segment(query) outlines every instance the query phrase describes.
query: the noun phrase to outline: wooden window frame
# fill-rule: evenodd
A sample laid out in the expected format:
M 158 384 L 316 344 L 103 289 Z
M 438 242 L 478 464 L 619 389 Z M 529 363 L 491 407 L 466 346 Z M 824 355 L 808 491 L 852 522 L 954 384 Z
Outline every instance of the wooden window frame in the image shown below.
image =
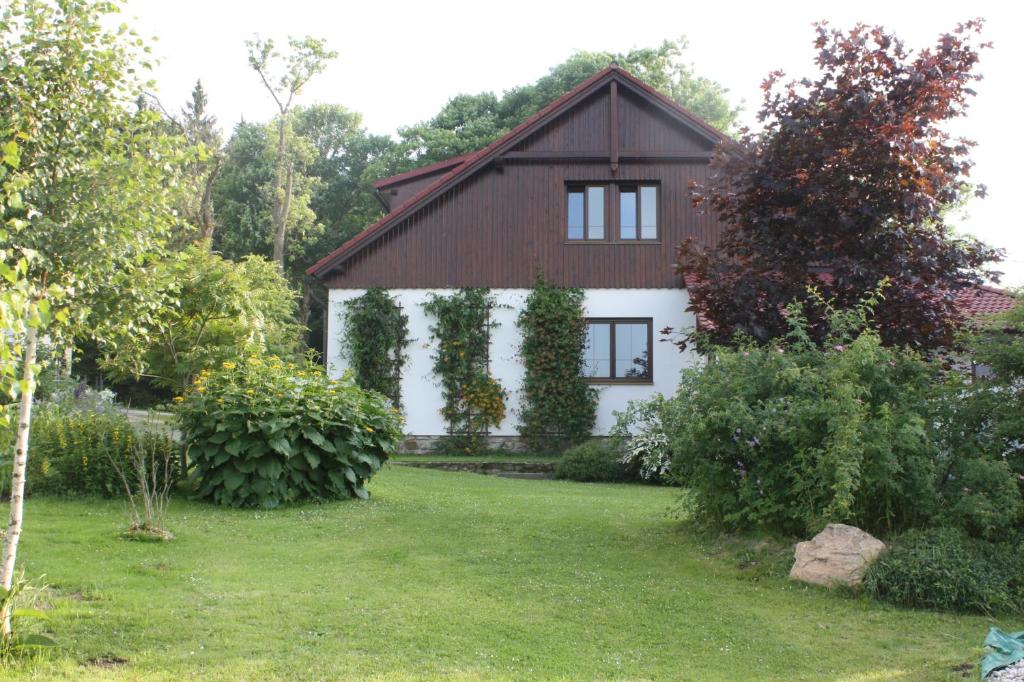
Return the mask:
M 661 189 L 659 184 L 651 182 L 629 182 L 625 181 L 616 184 L 615 200 L 617 211 L 615 212 L 617 225 L 615 241 L 619 243 L 659 243 L 661 238 Z M 637 237 L 630 239 L 622 237 L 621 212 L 621 194 L 624 189 L 632 189 L 635 195 L 635 226 Z M 655 237 L 645 238 L 641 236 L 643 228 L 642 221 L 642 188 L 653 188 L 655 192 Z
M 609 332 L 610 352 L 609 370 L 611 377 L 584 377 L 589 384 L 638 385 L 652 385 L 654 381 L 653 340 L 653 318 L 627 317 L 594 317 L 584 319 L 586 325 L 597 324 L 606 324 L 610 326 Z M 645 378 L 625 377 L 615 377 L 616 355 L 616 328 L 617 324 L 646 324 L 648 329 L 647 344 L 648 373 Z
M 632 180 L 612 181 L 570 181 L 565 184 L 565 202 L 566 212 L 563 227 L 566 244 L 588 244 L 592 245 L 611 244 L 653 245 L 661 244 L 663 211 L 661 185 L 660 181 Z M 592 187 L 600 187 L 604 188 L 605 236 L 600 239 L 592 239 L 585 237 L 588 233 L 589 203 L 587 190 Z M 637 239 L 621 239 L 621 215 L 620 196 L 623 188 L 634 188 L 636 193 L 636 221 Z M 656 194 L 656 234 L 654 238 L 641 238 L 641 191 L 642 187 L 654 187 Z M 584 196 L 583 239 L 572 239 L 568 237 L 568 195 L 574 191 L 582 191 Z
M 612 184 L 605 182 L 587 182 L 583 183 L 570 183 L 566 185 L 565 198 L 566 213 L 565 228 L 566 241 L 570 243 L 602 243 L 608 241 L 609 230 L 610 206 L 612 202 L 610 198 Z M 604 197 L 604 236 L 599 239 L 588 237 L 590 227 L 589 222 L 590 210 L 589 189 L 598 187 L 602 188 Z M 572 239 L 568 237 L 568 195 L 574 191 L 583 193 L 583 239 Z

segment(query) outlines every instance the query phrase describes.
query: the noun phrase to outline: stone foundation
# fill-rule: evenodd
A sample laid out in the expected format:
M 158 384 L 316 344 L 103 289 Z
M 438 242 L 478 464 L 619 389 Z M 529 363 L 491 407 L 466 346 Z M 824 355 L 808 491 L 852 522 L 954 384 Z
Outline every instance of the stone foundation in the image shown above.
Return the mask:
M 485 462 L 433 461 L 396 461 L 395 465 L 458 472 L 467 472 L 490 475 L 541 478 L 553 478 L 555 462 Z
M 408 435 L 403 438 L 400 448 L 400 454 L 423 454 L 456 455 L 465 453 L 450 452 L 446 451 L 443 444 L 447 436 L 428 436 Z M 527 452 L 526 444 L 520 436 L 489 436 L 484 439 L 488 453 L 499 452 L 520 453 Z M 484 454 L 482 453 L 469 453 L 473 454 Z

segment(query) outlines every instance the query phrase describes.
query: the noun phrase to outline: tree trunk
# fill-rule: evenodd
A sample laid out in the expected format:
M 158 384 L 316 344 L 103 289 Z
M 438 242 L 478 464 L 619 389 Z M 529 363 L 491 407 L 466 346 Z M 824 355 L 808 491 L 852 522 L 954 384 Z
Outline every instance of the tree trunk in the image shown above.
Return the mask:
M 38 331 L 35 327 L 29 327 L 26 336 L 26 344 L 23 361 L 23 380 L 18 419 L 15 455 L 12 467 L 9 522 L 3 548 L 2 563 L 0 567 L 0 586 L 9 591 L 13 584 L 16 554 L 22 528 L 24 505 L 24 496 L 32 406 L 35 388 L 34 366 L 36 359 Z M 7 600 L 0 614 L 3 638 L 9 637 L 11 633 L 11 602 Z
M 302 296 L 300 308 L 299 322 L 302 327 L 308 326 L 311 311 L 312 301 L 312 294 L 310 284 L 304 276 L 302 284 Z M 307 345 L 304 338 L 303 346 Z
M 272 218 L 274 232 L 273 247 L 273 259 L 282 271 L 284 270 L 284 251 L 288 206 L 291 196 L 291 178 L 290 165 L 285 158 L 286 146 L 286 125 L 285 114 L 282 113 L 278 129 L 277 166 L 274 177 Z M 286 184 L 287 180 L 287 191 L 281 186 Z
M 65 379 L 70 379 L 72 374 L 73 362 L 74 345 L 73 341 L 69 341 L 63 350 L 63 362 L 61 368 L 61 377 Z
M 212 240 L 214 236 L 215 228 L 213 217 L 212 200 L 212 188 L 220 167 L 220 158 L 215 158 L 205 181 L 204 190 L 201 201 L 200 208 L 200 219 L 202 230 L 202 238 L 207 241 L 212 245 Z

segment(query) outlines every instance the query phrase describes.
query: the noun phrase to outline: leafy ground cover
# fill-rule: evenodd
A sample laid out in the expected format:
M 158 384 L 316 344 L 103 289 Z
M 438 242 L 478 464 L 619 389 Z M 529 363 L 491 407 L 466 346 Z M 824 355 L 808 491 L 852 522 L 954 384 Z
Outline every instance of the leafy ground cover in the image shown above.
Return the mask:
M 660 487 L 515 480 L 390 466 L 371 482 L 372 500 L 297 506 L 270 511 L 236 510 L 183 501 L 173 503 L 167 522 L 178 538 L 173 543 L 135 543 L 117 539 L 126 519 L 119 502 L 30 498 L 23 548 L 28 576 L 46 574 L 53 628 L 63 648 L 8 671 L 14 678 L 161 679 L 469 679 L 934 680 L 969 676 L 990 622 L 1015 631 L 1024 623 L 899 609 L 801 586 L 764 574 L 755 576 L 729 557 L 709 554 L 706 544 L 666 513 L 679 491 Z

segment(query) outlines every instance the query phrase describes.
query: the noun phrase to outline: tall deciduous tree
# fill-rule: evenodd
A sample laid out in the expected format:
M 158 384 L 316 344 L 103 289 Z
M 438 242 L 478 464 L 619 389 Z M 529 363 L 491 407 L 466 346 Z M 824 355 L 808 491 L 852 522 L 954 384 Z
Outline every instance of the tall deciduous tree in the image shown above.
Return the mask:
M 714 341 L 728 344 L 738 331 L 762 341 L 786 333 L 783 307 L 791 300 L 806 300 L 808 285 L 818 285 L 841 306 L 849 306 L 887 277 L 891 282 L 874 316 L 884 341 L 926 350 L 948 343 L 960 319 L 953 300 L 956 292 L 994 274 L 984 269 L 1001 254 L 971 238 L 955 236 L 944 211 L 964 193 L 970 168 L 971 141 L 950 137 L 943 125 L 965 113 L 977 79 L 979 21 L 971 21 L 940 37 L 935 47 L 914 53 L 880 27 L 860 25 L 845 33 L 819 23 L 815 43 L 819 76 L 780 86 L 781 72 L 773 73 L 765 80 L 760 132 L 744 131 L 736 145 L 723 145 L 715 158 L 709 183 L 696 189 L 695 200 L 718 215 L 726 227 L 718 244 L 706 249 L 691 241 L 681 246 L 679 267 L 689 280 L 691 307 L 712 322 Z
M 328 62 L 337 56 L 336 52 L 328 50 L 324 41 L 307 36 L 302 39 L 288 38 L 290 53 L 283 55 L 277 51 L 272 40 L 255 39 L 247 42 L 249 64 L 258 74 L 278 109 L 275 169 L 272 188 L 273 207 L 272 212 L 273 229 L 272 258 L 283 270 L 285 266 L 285 256 L 287 229 L 295 177 L 295 161 L 288 143 L 292 109 L 294 99 L 310 79 L 324 70 Z
M 186 161 L 181 140 L 168 138 L 158 115 L 133 106 L 142 89 L 132 75 L 142 61 L 144 46 L 125 25 L 112 31 L 107 29 L 117 4 L 69 0 L 54 4 L 38 0 L 10 0 L 0 17 L 0 134 L 17 142 L 3 144 L 5 164 L 17 167 L 17 200 L 6 182 L 1 249 L 4 264 L 0 295 L 8 312 L 17 318 L 0 333 L 16 341 L 22 379 L 2 386 L 9 397 L 20 399 L 8 526 L 0 569 L 0 588 L 11 588 L 23 519 L 24 491 L 39 334 L 43 333 L 60 340 L 85 332 L 100 336 L 118 325 L 133 327 L 145 321 L 124 319 L 111 299 L 122 289 L 136 286 L 131 277 L 157 249 L 174 222 L 179 170 Z M 0 612 L 3 636 L 10 636 L 10 612 Z

